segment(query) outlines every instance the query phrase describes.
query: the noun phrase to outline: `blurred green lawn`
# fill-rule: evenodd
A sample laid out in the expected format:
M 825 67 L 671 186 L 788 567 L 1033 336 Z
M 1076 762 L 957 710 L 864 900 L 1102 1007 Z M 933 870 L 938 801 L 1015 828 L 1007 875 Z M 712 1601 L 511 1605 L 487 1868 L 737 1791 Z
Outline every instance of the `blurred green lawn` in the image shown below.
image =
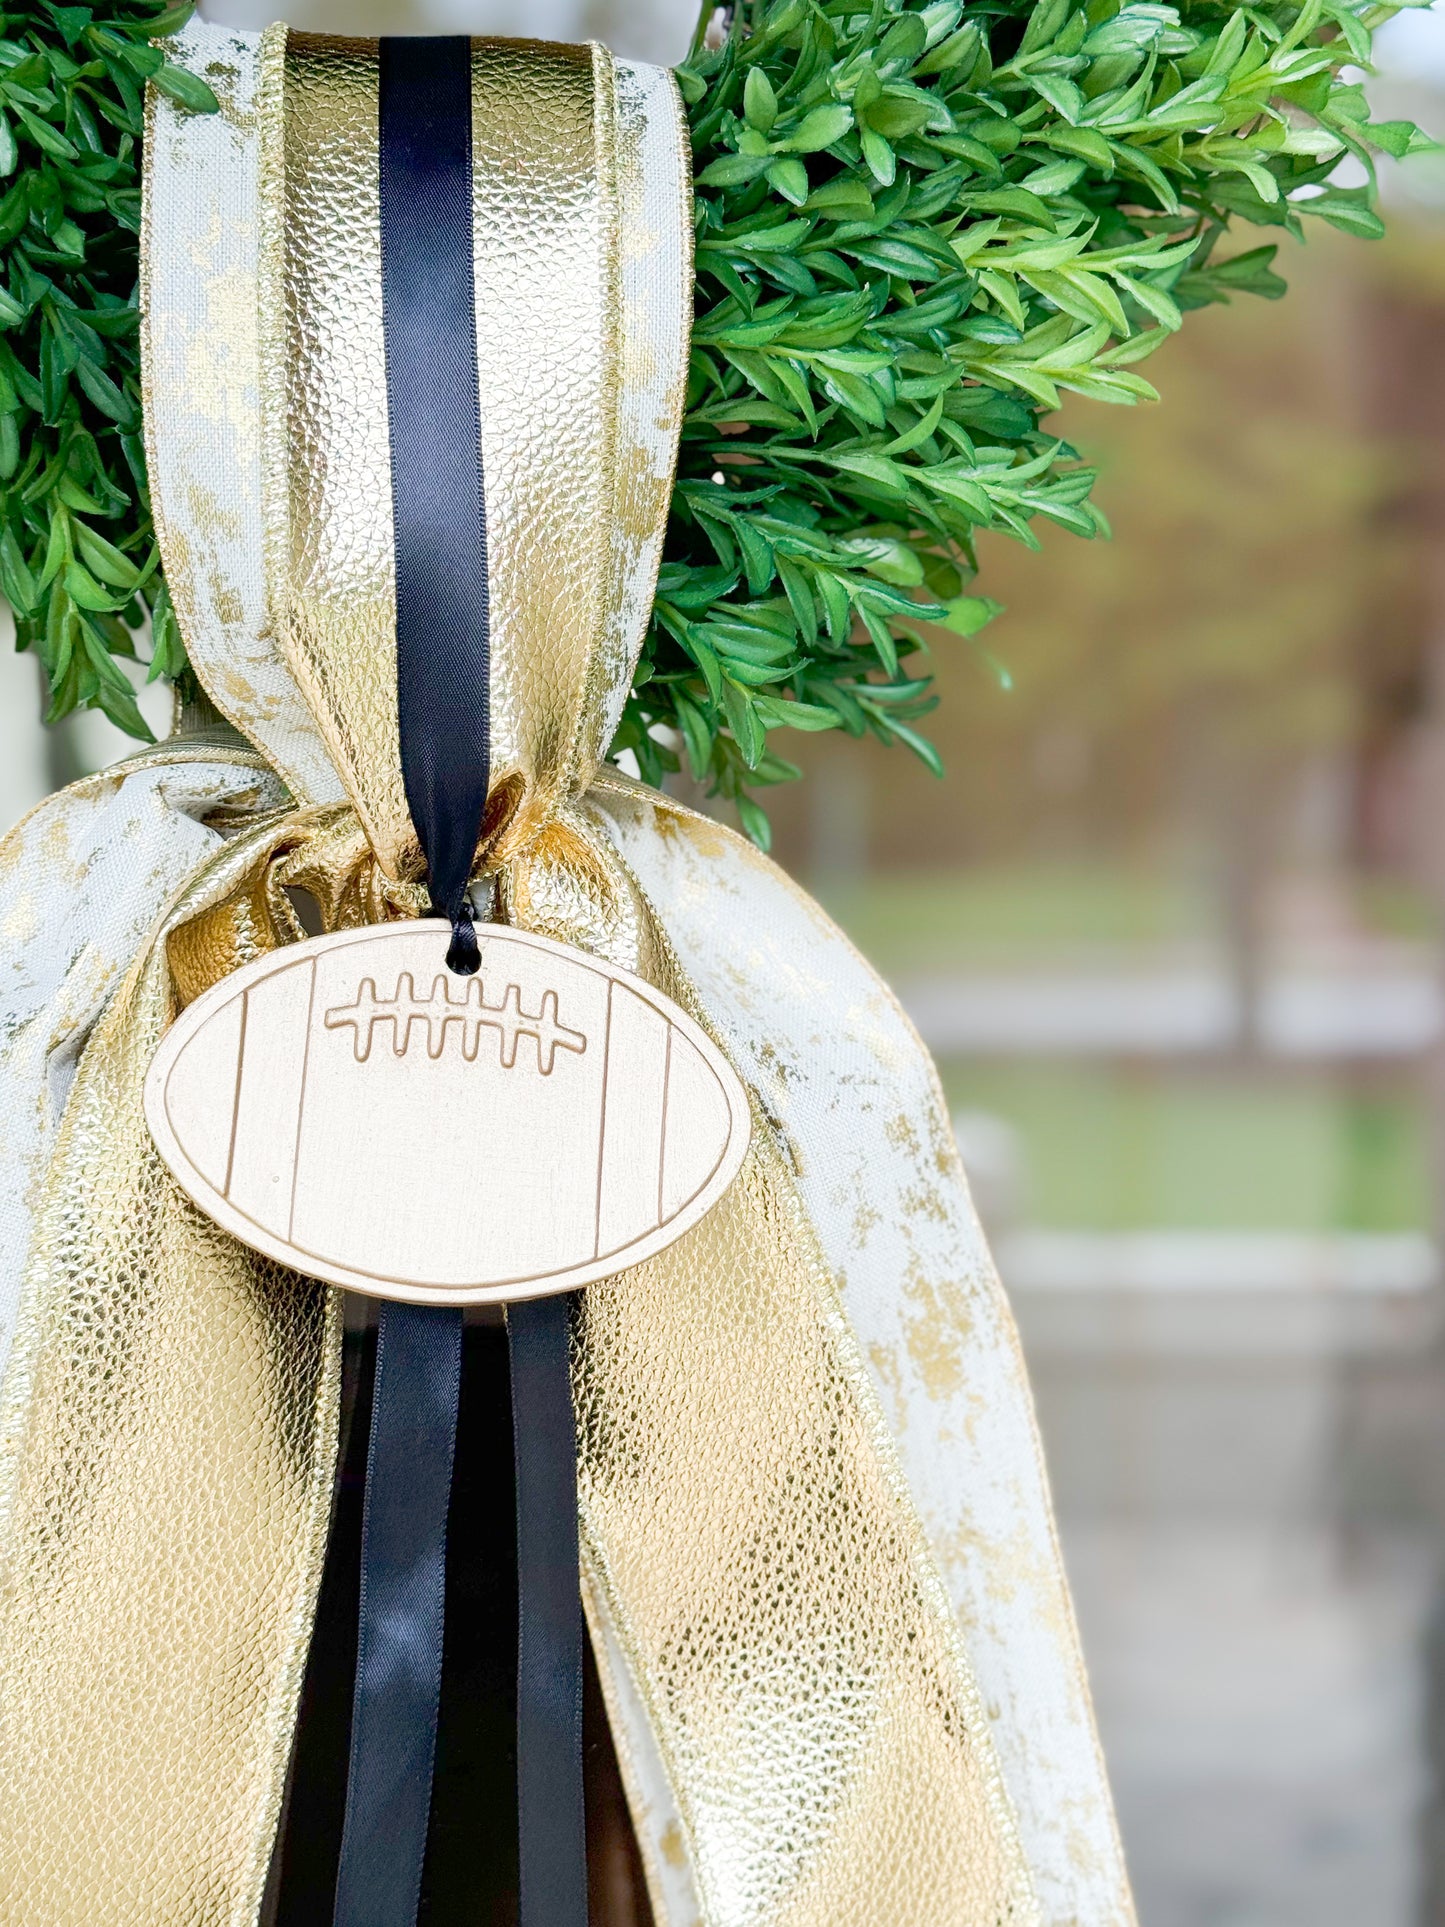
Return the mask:
M 813 879 L 815 895 L 884 974 L 982 967 L 1003 955 L 1039 967 L 1093 949 L 1189 945 L 1219 939 L 1218 893 L 1201 865 L 1174 864 L 1167 870 L 1082 859 L 992 865 L 957 871 L 915 871 L 837 881 Z M 1419 893 L 1390 878 L 1349 878 L 1347 908 L 1361 931 L 1375 936 L 1427 940 L 1435 934 L 1430 908 Z
M 1096 1230 L 1159 1228 L 1391 1231 L 1430 1228 L 1427 1115 L 1419 1066 L 1408 1062 L 1384 1068 L 1237 1062 L 989 1057 L 940 1064 L 950 1108 L 993 1113 L 1018 1134 L 1023 1217 L 1039 1225 Z M 821 900 L 885 975 L 1061 968 L 1144 961 L 1172 948 L 1218 945 L 1215 898 L 1203 879 L 1149 868 L 1073 860 L 886 875 L 820 888 Z M 1431 922 L 1416 893 L 1363 882 L 1352 887 L 1350 910 L 1358 929 L 1381 936 L 1426 938 Z
M 950 1060 L 940 1066 L 951 1109 L 986 1111 L 1006 1121 L 1019 1136 L 1022 1169 L 1021 1213 L 1027 1221 L 1059 1228 L 1106 1230 L 1153 1228 L 1391 1231 L 1430 1228 L 1426 1122 L 1421 1094 L 1409 1071 L 1356 1077 L 1280 1070 L 1215 1070 L 1177 1065 Z
M 1091 946 L 1152 945 L 1206 938 L 1211 932 L 1210 894 L 1182 877 L 1082 860 L 978 867 L 967 871 L 907 872 L 818 887 L 821 902 L 883 972 L 964 968 L 1000 952 L 1030 952 L 1034 962 L 1047 962 L 1052 954 Z

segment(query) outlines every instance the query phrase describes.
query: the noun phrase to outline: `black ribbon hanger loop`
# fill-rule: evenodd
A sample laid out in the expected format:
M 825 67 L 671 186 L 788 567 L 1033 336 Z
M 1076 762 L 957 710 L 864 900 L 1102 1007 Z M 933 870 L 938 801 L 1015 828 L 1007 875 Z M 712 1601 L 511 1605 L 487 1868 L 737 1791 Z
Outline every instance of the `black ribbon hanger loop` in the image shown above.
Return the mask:
M 380 51 L 380 187 L 384 326 L 396 561 L 396 637 L 401 761 L 408 804 L 426 858 L 433 907 L 454 925 L 448 966 L 471 975 L 478 961 L 467 890 L 482 830 L 489 782 L 489 587 L 474 303 L 470 43 L 465 37 L 383 39 Z
M 452 924 L 447 966 L 470 975 L 481 961 L 467 891 L 483 825 L 489 777 L 489 613 L 485 506 L 474 309 L 470 39 L 388 38 L 380 42 L 380 154 L 383 305 L 395 536 L 397 673 L 401 755 L 408 805 L 426 858 L 432 903 Z M 438 1721 L 448 1505 L 459 1402 L 462 1314 L 456 1310 L 390 1303 L 381 1306 L 365 1507 L 358 1663 L 335 1927 L 414 1927 L 422 1881 Z M 569 1299 L 555 1297 L 509 1307 L 518 1531 L 518 1789 L 522 1927 L 587 1927 L 581 1748 L 582 1624 L 578 1581 L 575 1434 L 568 1361 Z

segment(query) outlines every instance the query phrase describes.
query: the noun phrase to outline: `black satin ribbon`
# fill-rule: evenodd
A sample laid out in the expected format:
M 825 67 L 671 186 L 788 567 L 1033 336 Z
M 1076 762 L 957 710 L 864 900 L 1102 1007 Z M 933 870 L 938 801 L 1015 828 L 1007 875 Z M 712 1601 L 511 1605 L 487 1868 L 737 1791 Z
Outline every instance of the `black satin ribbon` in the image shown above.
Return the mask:
M 459 37 L 383 39 L 380 44 L 380 194 L 384 333 L 393 497 L 400 750 L 408 807 L 426 858 L 432 904 L 454 924 L 449 967 L 468 975 L 478 966 L 466 893 L 481 833 L 489 780 L 489 589 L 474 309 L 470 41 Z
M 511 1304 L 507 1311 L 513 1413 L 519 1584 L 518 1663 L 518 1787 L 521 1927 L 585 1927 L 587 1912 L 582 1740 L 583 1632 L 578 1576 L 575 1431 L 569 1367 L 570 1294 Z
M 391 1302 L 381 1306 L 365 1492 L 358 1650 L 346 1802 L 334 1912 L 335 1927 L 411 1927 L 416 1918 L 429 1821 L 443 1644 L 445 1541 L 460 1386 L 463 1320 L 461 1311 Z
M 400 747 L 408 805 L 423 848 L 433 902 L 453 923 L 447 965 L 465 975 L 479 965 L 467 889 L 483 822 L 489 774 L 487 556 L 473 297 L 470 41 L 462 36 L 380 41 L 380 155 L 383 307 L 394 514 Z M 335 1927 L 414 1927 L 421 1885 L 438 1726 L 448 1505 L 460 1391 L 461 1313 L 388 1303 L 379 1310 L 378 1364 L 367 1469 L 358 1663 Z M 509 1307 L 518 1536 L 518 1791 L 522 1927 L 587 1927 L 581 1735 L 582 1625 L 578 1579 L 575 1436 L 568 1358 L 569 1299 L 553 1298 Z

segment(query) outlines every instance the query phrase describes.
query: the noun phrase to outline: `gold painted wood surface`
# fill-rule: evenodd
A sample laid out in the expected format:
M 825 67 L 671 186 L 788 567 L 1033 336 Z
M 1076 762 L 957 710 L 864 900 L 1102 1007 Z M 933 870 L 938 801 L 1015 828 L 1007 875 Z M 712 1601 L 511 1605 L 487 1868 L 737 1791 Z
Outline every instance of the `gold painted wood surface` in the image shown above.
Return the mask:
M 698 1223 L 739 1171 L 749 1136 L 747 1095 L 731 1066 L 691 1017 L 642 979 L 542 936 L 485 926 L 478 931 L 482 964 L 470 979 L 446 971 L 447 924 L 431 919 L 317 937 L 237 970 L 188 1007 L 169 1032 L 146 1078 L 145 1109 L 158 1147 L 180 1185 L 207 1215 L 251 1247 L 311 1275 L 376 1295 L 439 1304 L 500 1302 L 573 1289 L 653 1256 Z

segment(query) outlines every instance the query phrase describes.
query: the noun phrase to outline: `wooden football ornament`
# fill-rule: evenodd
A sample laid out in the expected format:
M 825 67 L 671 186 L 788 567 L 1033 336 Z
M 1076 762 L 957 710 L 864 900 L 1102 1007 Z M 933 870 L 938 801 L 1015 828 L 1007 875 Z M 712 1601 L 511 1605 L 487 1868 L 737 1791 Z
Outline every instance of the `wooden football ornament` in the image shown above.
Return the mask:
M 480 971 L 466 979 L 445 970 L 449 926 L 431 919 L 346 931 L 302 942 L 239 969 L 186 1008 L 166 1035 L 146 1077 L 145 1109 L 155 1144 L 180 1185 L 206 1214 L 241 1241 L 304 1273 L 377 1296 L 435 1304 L 491 1303 L 570 1290 L 637 1264 L 681 1237 L 713 1206 L 738 1172 L 751 1131 L 745 1089 L 721 1052 L 686 1013 L 638 977 L 539 935 L 479 925 Z

